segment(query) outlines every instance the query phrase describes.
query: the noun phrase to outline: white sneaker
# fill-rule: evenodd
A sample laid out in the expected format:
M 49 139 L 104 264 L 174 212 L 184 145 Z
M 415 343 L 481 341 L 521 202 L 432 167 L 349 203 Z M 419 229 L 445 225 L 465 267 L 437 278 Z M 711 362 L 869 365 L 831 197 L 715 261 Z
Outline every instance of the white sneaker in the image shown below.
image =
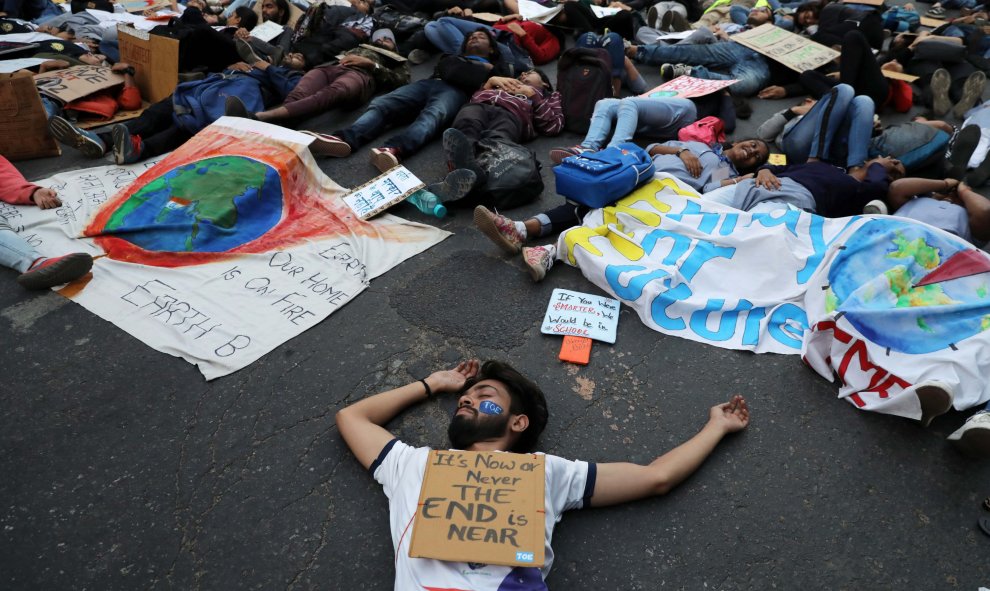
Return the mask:
M 884 201 L 880 200 L 872 200 L 865 205 L 863 211 L 864 214 L 881 215 L 888 215 L 889 211 L 888 207 Z
M 542 281 L 553 264 L 555 253 L 555 247 L 548 245 L 549 246 L 522 247 L 522 255 L 526 266 L 534 282 Z
M 958 446 L 961 450 L 970 455 L 985 458 L 990 458 L 990 412 L 982 411 L 968 418 L 960 428 L 948 436 L 947 440 Z

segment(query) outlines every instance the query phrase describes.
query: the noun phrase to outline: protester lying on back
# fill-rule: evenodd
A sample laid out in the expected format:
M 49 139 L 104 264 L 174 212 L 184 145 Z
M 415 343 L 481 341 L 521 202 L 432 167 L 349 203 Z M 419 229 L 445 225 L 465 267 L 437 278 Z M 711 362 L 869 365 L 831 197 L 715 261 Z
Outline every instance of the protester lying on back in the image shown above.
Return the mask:
M 18 282 L 27 289 L 46 289 L 75 280 L 89 272 L 93 261 L 89 254 L 75 253 L 57 257 L 43 257 L 23 238 L 19 235 L 12 222 L 18 215 L 16 211 L 5 210 L 0 215 L 0 265 L 19 271 Z M 0 201 L 16 205 L 36 205 L 42 209 L 56 208 L 62 205 L 55 191 L 27 182 L 21 173 L 5 158 L 0 155 Z
M 409 64 L 396 54 L 392 56 L 362 46 L 346 52 L 339 63 L 321 65 L 304 74 L 296 86 L 285 98 L 285 102 L 273 108 L 255 113 L 249 113 L 239 98 L 233 96 L 228 99 L 228 115 L 256 118 L 263 121 L 298 120 L 337 108 L 352 109 L 366 103 L 377 92 L 390 91 L 410 82 Z M 390 52 L 396 51 L 394 35 L 387 29 L 379 29 L 372 34 L 372 45 Z M 267 67 L 267 63 L 256 61 L 251 64 L 255 67 Z
M 564 120 L 560 94 L 554 90 L 546 74 L 538 70 L 529 70 L 517 78 L 495 77 L 489 78 L 480 90 L 473 94 L 469 103 L 461 108 L 451 126 L 443 135 L 443 149 L 452 175 L 455 171 L 472 171 L 471 175 L 460 173 L 453 178 L 463 179 L 460 183 L 448 182 L 433 186 L 444 201 L 454 201 L 467 195 L 473 190 L 484 186 L 487 181 L 487 172 L 480 166 L 477 157 L 483 148 L 479 142 L 486 138 L 504 143 L 520 144 L 534 139 L 538 133 L 549 136 L 558 135 L 563 128 Z
M 752 178 L 752 173 L 739 176 L 764 164 L 769 156 L 769 148 L 765 141 L 754 139 L 739 141 L 732 145 L 710 147 L 700 142 L 686 142 L 672 141 L 648 147 L 656 171 L 670 174 L 699 191 L 723 187 L 731 188 L 744 179 Z M 475 209 L 474 218 L 475 224 L 482 233 L 509 254 L 521 253 L 527 270 L 534 281 L 541 281 L 552 266 L 556 253 L 554 245 L 522 247 L 527 240 L 543 238 L 580 224 L 591 209 L 585 205 L 570 202 L 521 221 L 514 221 L 503 215 L 494 213 L 480 205 Z
M 552 565 L 554 555 L 550 543 L 554 527 L 567 510 L 613 505 L 666 494 L 696 471 L 726 435 L 746 429 L 750 418 L 746 401 L 740 395 L 710 408 L 706 424 L 695 436 L 646 465 L 627 462 L 598 464 L 545 455 L 545 486 L 539 487 L 541 499 L 545 491 L 543 518 L 545 562 L 541 567 L 513 567 L 475 563 L 471 564 L 410 557 L 408 527 L 421 508 L 419 500 L 430 452 L 429 447 L 413 447 L 397 438 L 384 427 L 407 409 L 434 396 L 456 396 L 457 409 L 449 423 L 448 434 L 453 448 L 469 451 L 533 453 L 549 417 L 546 399 L 539 387 L 506 363 L 491 360 L 482 365 L 473 360 L 458 364 L 453 370 L 434 372 L 423 379 L 386 392 L 367 397 L 339 411 L 336 416 L 337 430 L 359 463 L 382 485 L 389 500 L 390 523 L 395 553 L 395 589 L 473 589 L 479 591 L 547 589 L 544 581 Z
M 893 182 L 885 199 L 869 203 L 864 210 L 868 213 L 888 214 L 914 219 L 938 227 L 976 245 L 981 245 L 990 240 L 990 200 L 975 192 L 966 184 L 952 178 L 942 179 L 904 178 Z

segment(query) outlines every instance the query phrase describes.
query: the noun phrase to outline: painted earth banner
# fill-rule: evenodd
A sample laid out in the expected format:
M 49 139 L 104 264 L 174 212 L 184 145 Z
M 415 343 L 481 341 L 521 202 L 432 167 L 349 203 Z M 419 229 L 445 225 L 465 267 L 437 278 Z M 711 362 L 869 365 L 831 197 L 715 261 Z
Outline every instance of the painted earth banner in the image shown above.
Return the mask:
M 841 380 L 839 396 L 864 409 L 913 418 L 922 416 L 915 389 L 928 380 L 940 381 L 954 389 L 954 406 L 960 410 L 990 401 L 990 289 L 990 256 L 955 236 L 925 224 L 892 216 L 862 216 L 832 220 L 793 209 L 751 214 L 700 199 L 690 187 L 660 173 L 656 179 L 613 205 L 587 214 L 583 225 L 568 230 L 559 237 L 557 258 L 580 269 L 588 279 L 635 310 L 646 325 L 660 332 L 725 348 L 799 355 L 820 375 Z M 952 260 L 976 261 L 982 272 L 952 264 Z M 931 283 L 918 286 L 926 276 Z
M 33 246 L 47 256 L 82 250 L 97 257 L 91 275 L 62 288 L 59 292 L 157 350 L 194 362 L 208 380 L 237 371 L 319 322 L 364 290 L 372 279 L 448 237 L 448 232 L 388 215 L 362 222 L 340 198 L 347 192 L 321 172 L 307 148 L 310 136 L 258 122 L 225 117 L 199 133 L 177 150 L 156 163 L 103 167 L 60 174 L 37 183 L 57 190 L 64 204 L 55 210 L 8 206 L 7 216 Z

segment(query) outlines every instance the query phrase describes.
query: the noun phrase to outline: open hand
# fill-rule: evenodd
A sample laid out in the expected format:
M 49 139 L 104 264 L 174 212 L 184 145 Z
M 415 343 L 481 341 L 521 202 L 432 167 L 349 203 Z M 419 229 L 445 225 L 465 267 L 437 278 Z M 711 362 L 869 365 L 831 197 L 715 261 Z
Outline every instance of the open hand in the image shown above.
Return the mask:
M 449 392 L 456 392 L 461 390 L 468 379 L 475 377 L 478 373 L 480 366 L 480 362 L 475 358 L 470 360 L 460 362 L 454 369 L 435 372 L 426 379 L 434 393 Z

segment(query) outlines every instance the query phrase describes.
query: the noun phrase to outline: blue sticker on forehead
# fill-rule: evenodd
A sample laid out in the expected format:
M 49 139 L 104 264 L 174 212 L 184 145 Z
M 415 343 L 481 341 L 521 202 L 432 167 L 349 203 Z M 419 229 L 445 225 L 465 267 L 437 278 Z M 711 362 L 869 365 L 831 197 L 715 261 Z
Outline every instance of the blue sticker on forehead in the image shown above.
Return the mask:
M 503 411 L 502 407 L 495 403 L 489 400 L 485 400 L 479 404 L 479 411 L 484 414 L 493 415 L 500 415 Z

